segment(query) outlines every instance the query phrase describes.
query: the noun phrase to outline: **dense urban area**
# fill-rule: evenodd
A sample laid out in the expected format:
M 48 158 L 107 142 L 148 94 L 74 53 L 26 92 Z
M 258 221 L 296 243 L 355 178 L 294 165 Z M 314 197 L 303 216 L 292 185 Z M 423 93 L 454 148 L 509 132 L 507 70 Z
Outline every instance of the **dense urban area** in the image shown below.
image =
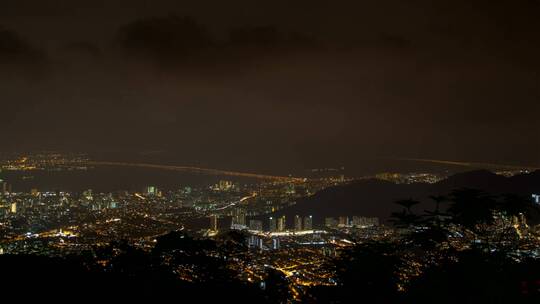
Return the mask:
M 137 191 L 121 191 L 102 193 L 88 189 L 79 193 L 59 190 L 32 189 L 28 193 L 13 189 L 9 180 L 0 180 L 0 255 L 33 255 L 55 257 L 93 256 L 101 268 L 113 267 L 115 253 L 102 257 L 99 253 L 120 241 L 134 249 L 152 253 L 161 240 L 176 237 L 200 241 L 211 240 L 224 247 L 233 238 L 241 249 L 225 253 L 215 249 L 203 249 L 204 255 L 233 258 L 235 262 L 227 265 L 237 279 L 266 288 L 269 270 L 276 271 L 286 282 L 286 300 L 291 301 L 317 297 L 314 289 L 339 285 L 338 269 L 329 265 L 363 244 L 382 243 L 396 246 L 412 242 L 409 237 L 427 237 L 424 241 L 441 250 L 465 251 L 475 246 L 489 244 L 490 251 L 495 252 L 499 247 L 507 249 L 506 253 L 512 260 L 537 259 L 540 253 L 540 226 L 529 225 L 524 210 L 539 205 L 540 196 L 532 194 L 523 211 L 516 206 L 505 209 L 486 209 L 488 213 L 481 225 L 471 224 L 469 218 L 460 219 L 461 211 L 453 215 L 463 222 L 453 221 L 451 215 L 439 209 L 439 205 L 452 198 L 432 197 L 436 207 L 422 215 L 414 214 L 411 208 L 418 203 L 412 200 L 397 201 L 404 211 L 393 214 L 389 221 L 362 214 L 345 214 L 325 217 L 316 221 L 311 214 L 280 215 L 279 211 L 295 205 L 297 201 L 330 187 L 346 185 L 356 181 L 336 171 L 324 169 L 338 175 L 319 178 L 300 178 L 260 180 L 249 183 L 242 183 L 224 179 L 215 184 L 203 186 L 180 185 L 178 189 L 162 189 L 158 186 L 149 185 Z M 3 171 L 27 171 L 23 178 L 29 178 L 33 171 L 92 170 L 87 156 L 48 153 L 19 157 L 3 161 L 1 167 Z M 428 267 L 437 264 L 444 255 L 436 252 L 420 255 L 413 250 L 403 252 L 409 257 L 397 270 L 396 291 L 405 290 L 412 279 L 419 276 Z M 428 173 L 380 173 L 363 179 L 379 179 L 401 184 L 435 183 L 444 179 L 444 175 Z M 174 272 L 181 280 L 194 281 L 201 275 L 186 265 L 174 265 Z M 464 190 L 452 194 L 456 205 L 462 200 L 473 199 L 485 200 L 481 194 Z M 507 176 L 525 173 L 501 171 L 501 175 Z M 442 236 L 441 244 L 433 244 Z

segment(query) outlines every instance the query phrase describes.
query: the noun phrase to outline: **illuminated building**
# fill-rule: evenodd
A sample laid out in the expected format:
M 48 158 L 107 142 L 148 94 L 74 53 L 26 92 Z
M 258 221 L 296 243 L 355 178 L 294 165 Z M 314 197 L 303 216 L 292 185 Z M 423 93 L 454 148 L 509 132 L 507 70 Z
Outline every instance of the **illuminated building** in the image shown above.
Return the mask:
M 93 191 L 90 189 L 83 192 L 83 198 L 84 198 L 89 201 L 92 201 L 93 199 Z
M 540 194 L 532 194 L 532 198 L 534 202 L 534 203 L 539 204 L 540 204 Z
M 17 213 L 17 203 L 11 203 L 10 209 L 11 213 Z
M 158 189 L 154 186 L 148 186 L 146 189 L 146 195 L 153 196 L 157 195 L 158 193 Z
M 234 185 L 233 184 L 231 181 L 224 180 L 220 180 L 218 185 L 218 189 L 222 191 L 227 191 L 232 189 Z
M 282 216 L 278 218 L 277 223 L 277 230 L 278 232 L 282 232 L 286 230 L 286 220 L 285 216 Z
M 336 228 L 338 226 L 338 222 L 335 218 L 331 217 L 327 217 L 326 219 L 325 217 L 325 226 L 329 228 Z
M 4 181 L 0 179 L 0 189 L 1 191 L 0 195 L 6 195 L 12 192 L 11 185 Z
M 323 247 L 322 250 L 322 254 L 325 256 L 330 257 L 334 257 L 336 256 L 336 252 L 335 248 L 331 247 Z
M 258 237 L 255 235 L 250 235 L 248 239 L 248 245 L 250 248 L 257 247 L 258 241 Z
M 296 215 L 294 219 L 294 227 L 295 231 L 301 231 L 302 229 L 302 218 L 298 215 Z
M 291 195 L 295 194 L 296 193 L 295 189 L 294 184 L 288 184 L 285 188 L 285 193 Z
M 258 220 L 250 220 L 249 225 L 250 230 L 258 231 L 262 231 L 263 229 L 262 225 L 263 227 L 262 221 Z
M 280 239 L 278 238 L 272 238 L 272 249 L 277 250 L 281 249 L 280 248 Z
M 269 220 L 269 231 L 272 232 L 276 232 L 277 230 L 277 219 L 273 217 L 270 217 Z
M 303 224 L 304 230 L 312 230 L 313 228 L 313 219 L 311 215 L 303 218 Z
M 338 226 L 340 227 L 344 227 L 349 226 L 349 218 L 346 216 L 341 216 L 340 218 L 339 216 L 339 221 Z
M 214 231 L 218 231 L 218 219 L 216 215 L 212 215 L 210 218 L 210 230 Z
M 255 235 L 251 235 L 248 239 L 248 246 L 251 248 L 263 249 L 263 239 Z
M 353 216 L 352 221 L 352 226 L 359 227 L 365 227 L 378 226 L 379 224 L 379 219 L 375 217 L 367 217 Z
M 235 208 L 234 210 L 233 208 L 232 226 L 236 229 L 242 229 L 246 228 L 246 210 L 243 208 Z

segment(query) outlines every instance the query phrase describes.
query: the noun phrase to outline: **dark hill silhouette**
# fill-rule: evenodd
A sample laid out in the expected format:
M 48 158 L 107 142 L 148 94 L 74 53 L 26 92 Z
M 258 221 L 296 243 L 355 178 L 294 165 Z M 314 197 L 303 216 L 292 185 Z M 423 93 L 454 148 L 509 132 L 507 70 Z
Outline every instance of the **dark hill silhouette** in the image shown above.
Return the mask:
M 529 197 L 532 193 L 540 193 L 540 171 L 527 174 L 523 174 L 512 177 L 506 177 L 484 170 L 478 170 L 458 174 L 451 176 L 446 179 L 434 184 L 396 184 L 385 181 L 373 179 L 358 181 L 347 185 L 331 187 L 317 193 L 312 196 L 301 199 L 295 205 L 277 212 L 276 216 L 286 215 L 289 222 L 296 215 L 306 216 L 313 215 L 316 227 L 322 225 L 325 217 L 350 216 L 356 215 L 361 216 L 374 216 L 386 221 L 392 212 L 398 211 L 400 207 L 393 203 L 399 199 L 412 199 L 420 201 L 420 205 L 414 207 L 417 212 L 433 208 L 429 196 L 436 195 L 446 195 L 454 190 L 466 188 L 481 190 L 494 195 L 510 193 Z M 291 221 L 288 225 L 292 225 Z
M 538 170 L 528 174 L 523 174 L 514 176 L 509 178 L 511 183 L 515 187 L 513 190 L 514 192 L 523 193 L 536 193 L 540 192 L 540 170 Z
M 381 180 L 371 179 L 360 181 L 347 185 L 332 187 L 323 190 L 317 193 L 312 196 L 301 199 L 295 205 L 276 213 L 277 216 L 286 215 L 288 221 L 287 225 L 292 225 L 292 220 L 295 215 L 303 215 L 301 216 L 313 215 L 314 225 L 318 226 L 322 225 L 324 221 L 324 217 L 335 217 L 347 215 L 377 216 L 375 217 L 385 218 L 390 214 L 392 202 L 405 198 L 421 199 L 428 191 L 428 185 L 422 184 L 404 185 L 406 184 L 396 184 Z
M 123 262 L 131 269 L 137 269 L 137 271 L 125 271 L 117 272 L 93 270 L 91 266 L 95 261 L 91 258 L 70 257 L 64 258 L 30 255 L 0 255 L 0 267 L 2 274 L 0 281 L 3 290 L 9 291 L 10 295 L 23 302 L 27 300 L 37 300 L 55 303 L 72 303 L 82 301 L 91 301 L 100 302 L 106 300 L 112 300 L 124 302 L 130 301 L 167 302 L 173 298 L 182 303 L 200 302 L 205 303 L 220 301 L 224 302 L 247 303 L 249 299 L 255 299 L 255 302 L 266 303 L 259 289 L 235 282 L 234 277 L 230 276 L 229 281 L 192 283 L 178 280 L 171 270 L 160 266 L 131 259 Z M 245 297 L 237 297 L 242 293 Z
M 508 182 L 507 178 L 503 176 L 495 174 L 493 172 L 485 170 L 476 170 L 455 174 L 435 184 L 431 188 L 437 192 L 449 192 L 447 191 L 462 188 L 467 188 L 483 190 L 488 192 L 492 192 L 490 190 L 506 188 L 504 187 Z

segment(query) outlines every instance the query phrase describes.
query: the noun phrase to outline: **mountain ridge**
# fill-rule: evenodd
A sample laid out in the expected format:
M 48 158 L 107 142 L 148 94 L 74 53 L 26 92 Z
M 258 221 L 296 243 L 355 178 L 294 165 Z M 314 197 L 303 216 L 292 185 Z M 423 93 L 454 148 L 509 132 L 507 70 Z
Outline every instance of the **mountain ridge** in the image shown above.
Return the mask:
M 295 205 L 276 212 L 273 216 L 280 216 L 285 215 L 289 226 L 295 215 L 305 216 L 312 215 L 315 227 L 323 225 L 324 217 L 356 216 L 379 217 L 383 222 L 387 220 L 392 212 L 400 210 L 399 206 L 394 203 L 398 200 L 407 199 L 417 200 L 422 203 L 414 208 L 418 212 L 433 208 L 429 196 L 436 195 L 446 195 L 454 190 L 467 188 L 481 190 L 494 195 L 509 194 L 515 194 L 529 197 L 532 193 L 540 193 L 540 170 L 510 177 L 505 177 L 486 170 L 477 170 L 456 174 L 434 184 L 415 183 L 411 184 L 399 184 L 377 179 L 358 180 L 349 184 L 330 187 L 320 191 L 311 196 L 299 199 Z

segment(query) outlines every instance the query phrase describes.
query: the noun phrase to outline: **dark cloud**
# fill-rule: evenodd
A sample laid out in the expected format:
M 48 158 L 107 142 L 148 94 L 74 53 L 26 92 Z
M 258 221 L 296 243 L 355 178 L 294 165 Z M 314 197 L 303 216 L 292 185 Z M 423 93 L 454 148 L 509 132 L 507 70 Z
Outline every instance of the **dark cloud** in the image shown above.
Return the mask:
M 121 27 L 118 34 L 117 39 L 122 48 L 129 54 L 153 60 L 163 66 L 173 67 L 178 66 L 211 66 L 225 68 L 231 63 L 244 63 L 259 59 L 266 60 L 263 56 L 277 57 L 300 51 L 311 50 L 321 46 L 314 38 L 302 33 L 280 29 L 275 26 L 266 25 L 256 26 L 241 26 L 226 30 L 227 36 L 220 38 L 207 27 L 191 17 L 181 17 L 174 15 L 163 17 L 156 17 L 137 20 Z
M 303 33 L 290 31 L 286 31 L 275 26 L 267 25 L 265 26 L 247 26 L 234 28 L 229 31 L 229 39 L 227 42 L 229 45 L 241 47 L 252 47 L 270 50 L 295 49 L 320 46 L 315 38 Z
M 16 32 L 11 30 L 0 27 L 0 64 L 25 64 L 34 65 L 43 64 L 46 59 L 45 53 L 37 48 L 31 45 Z
M 160 61 L 182 60 L 189 56 L 202 51 L 212 46 L 216 43 L 206 27 L 200 24 L 192 18 L 188 17 L 180 17 L 173 15 L 167 17 L 151 18 L 138 20 L 124 26 L 119 31 L 118 40 L 122 47 L 130 52 L 140 55 L 147 56 Z
M 80 41 L 76 41 L 78 42 L 72 42 L 68 43 L 61 48 L 61 51 L 74 54 L 80 54 L 85 56 L 89 56 L 94 58 L 98 58 L 102 56 L 103 52 L 101 48 L 95 44 L 94 44 L 90 42 Z
M 24 93 L 29 87 L 42 80 L 48 74 L 48 57 L 46 52 L 32 45 L 15 31 L 0 27 L 0 90 L 1 98 L 0 105 L 2 116 L 0 123 L 0 128 L 5 129 L 16 119 L 16 116 L 35 105 L 36 101 L 33 97 L 29 98 Z
M 10 122 L 1 121 L 10 145 L 60 147 L 86 149 L 165 150 L 182 162 L 205 160 L 219 167 L 291 164 L 352 161 L 361 157 L 396 156 L 440 158 L 486 161 L 539 162 L 540 144 L 535 138 L 540 134 L 538 119 L 540 92 L 540 24 L 538 1 L 392 0 L 352 1 L 288 1 L 256 2 L 244 0 L 218 1 L 66 1 L 7 0 L 0 3 L 0 15 L 9 26 L 29 38 L 22 49 L 44 49 L 50 58 L 50 73 L 40 82 L 19 81 L 8 76 L 0 84 L 3 100 L 8 100 L 14 111 Z

